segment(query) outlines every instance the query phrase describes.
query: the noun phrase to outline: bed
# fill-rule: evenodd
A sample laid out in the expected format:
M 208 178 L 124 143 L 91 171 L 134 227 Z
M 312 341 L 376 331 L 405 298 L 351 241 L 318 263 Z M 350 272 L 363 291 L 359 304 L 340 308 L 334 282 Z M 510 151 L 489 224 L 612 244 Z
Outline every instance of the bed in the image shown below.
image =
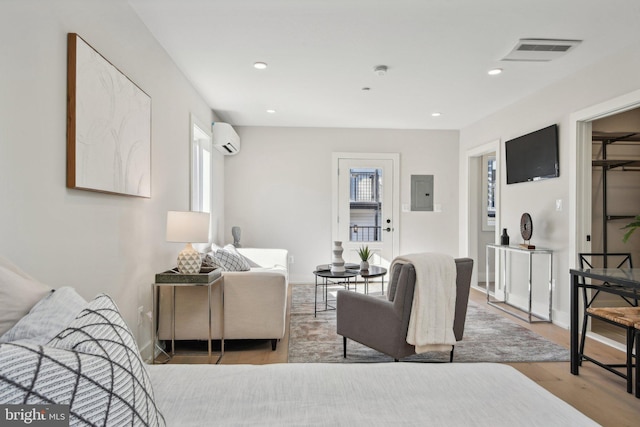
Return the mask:
M 578 411 L 542 388 L 508 365 L 484 363 L 464 364 L 384 363 L 365 364 L 185 365 L 155 365 L 147 367 L 152 381 L 157 404 L 169 426 L 240 425 L 293 426 L 343 425 L 390 426 L 400 425 L 433 426 L 578 426 L 582 427 L 598 425 Z
M 227 365 L 148 365 L 143 362 L 134 337 L 112 299 L 104 293 L 87 302 L 71 288 L 50 289 L 0 260 L 0 340 L 0 405 L 66 405 L 70 425 L 131 426 L 235 426 L 239 425 L 282 426 L 344 425 L 523 426 L 589 426 L 598 425 L 509 366 L 497 364 L 435 364 L 411 363 Z

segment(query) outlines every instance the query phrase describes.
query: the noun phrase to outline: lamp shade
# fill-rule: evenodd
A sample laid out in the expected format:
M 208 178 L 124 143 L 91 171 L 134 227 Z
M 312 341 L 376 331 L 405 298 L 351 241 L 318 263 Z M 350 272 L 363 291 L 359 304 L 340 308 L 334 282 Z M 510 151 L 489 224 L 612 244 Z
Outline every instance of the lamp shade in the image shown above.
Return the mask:
M 170 242 L 197 243 L 204 243 L 209 241 L 209 232 L 210 214 L 201 212 L 168 211 L 167 217 L 166 240 Z

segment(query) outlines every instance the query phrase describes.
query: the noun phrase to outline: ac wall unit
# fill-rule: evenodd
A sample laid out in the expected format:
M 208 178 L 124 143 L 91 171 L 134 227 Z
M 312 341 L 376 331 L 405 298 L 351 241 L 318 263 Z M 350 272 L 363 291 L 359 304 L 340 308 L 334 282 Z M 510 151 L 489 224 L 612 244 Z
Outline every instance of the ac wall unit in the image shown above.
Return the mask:
M 238 135 L 230 124 L 221 122 L 212 122 L 212 129 L 213 143 L 214 147 L 225 155 L 236 155 L 240 150 L 240 139 Z

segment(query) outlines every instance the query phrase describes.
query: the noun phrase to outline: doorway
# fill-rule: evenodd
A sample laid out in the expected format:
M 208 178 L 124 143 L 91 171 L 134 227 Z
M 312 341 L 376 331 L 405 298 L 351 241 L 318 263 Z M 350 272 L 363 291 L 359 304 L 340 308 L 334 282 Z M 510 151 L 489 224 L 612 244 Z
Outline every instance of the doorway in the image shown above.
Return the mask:
M 634 219 L 640 212 L 640 107 L 591 121 L 592 133 L 592 193 L 591 251 L 598 253 L 630 253 L 632 261 L 640 262 L 640 238 L 634 237 L 625 242 L 623 238 L 625 231 L 623 227 Z M 591 318 L 589 328 L 594 333 L 625 344 L 626 336 L 620 329 L 597 319 Z M 599 293 L 595 299 L 592 306 L 628 306 L 621 298 L 606 293 Z M 594 267 L 614 267 L 610 265 L 594 265 Z
M 398 251 L 399 235 L 398 194 L 399 186 L 398 155 L 391 153 L 378 154 L 368 153 L 334 153 L 333 157 L 334 195 L 333 240 L 341 241 L 344 249 L 343 257 L 347 263 L 359 263 L 358 249 L 366 245 L 373 254 L 371 264 L 388 267 Z
M 493 282 L 495 273 L 495 260 L 486 260 L 486 245 L 497 242 L 498 237 L 500 204 L 499 205 L 500 181 L 500 140 L 495 140 L 466 151 L 467 172 L 465 193 L 467 200 L 467 207 L 466 211 L 468 232 L 461 231 L 462 235 L 466 237 L 462 249 L 466 246 L 466 255 L 475 260 L 476 267 L 474 270 L 471 283 L 474 288 L 485 291 L 485 281 Z
M 577 154 L 571 160 L 571 169 L 576 172 L 570 174 L 571 184 L 571 203 L 575 207 L 575 221 L 570 221 L 571 233 L 570 231 L 569 264 L 570 268 L 577 268 L 577 254 L 583 252 L 612 252 L 622 250 L 626 252 L 635 252 L 631 246 L 620 246 L 619 237 L 614 236 L 625 223 L 618 217 L 633 213 L 636 216 L 638 207 L 631 203 L 631 196 L 621 196 L 627 201 L 617 208 L 634 211 L 618 215 L 609 211 L 612 206 L 603 201 L 602 163 L 602 141 L 594 141 L 594 134 L 596 139 L 603 139 L 603 134 L 611 130 L 611 125 L 616 123 L 632 110 L 640 107 L 640 90 L 572 114 L 570 122 L 570 135 L 571 151 Z M 613 336 L 608 337 L 606 331 L 596 331 L 598 325 L 589 325 L 586 335 L 620 349 L 626 348 Z M 623 178 L 621 182 L 623 187 L 629 184 L 629 178 Z M 610 202 L 619 197 L 606 197 Z M 607 238 L 607 243 L 603 242 L 603 237 Z M 606 172 L 610 179 L 610 172 Z

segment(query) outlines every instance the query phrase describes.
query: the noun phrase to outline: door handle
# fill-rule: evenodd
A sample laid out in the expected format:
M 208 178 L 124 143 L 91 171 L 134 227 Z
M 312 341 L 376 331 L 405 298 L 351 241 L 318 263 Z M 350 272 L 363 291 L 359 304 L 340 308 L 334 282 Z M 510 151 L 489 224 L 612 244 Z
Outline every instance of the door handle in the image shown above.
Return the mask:
M 388 226 L 385 230 L 385 231 L 390 232 L 391 232 L 391 228 L 389 227 Z

